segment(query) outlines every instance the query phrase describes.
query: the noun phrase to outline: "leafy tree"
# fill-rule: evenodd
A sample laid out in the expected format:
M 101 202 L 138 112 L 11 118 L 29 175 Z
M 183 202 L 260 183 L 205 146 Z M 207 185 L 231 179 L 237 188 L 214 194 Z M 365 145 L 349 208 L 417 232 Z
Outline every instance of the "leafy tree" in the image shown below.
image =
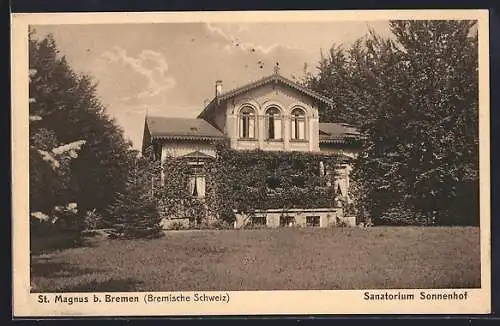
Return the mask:
M 348 120 L 340 112 L 347 112 L 351 123 L 356 124 L 366 136 L 364 150 L 357 161 L 353 176 L 365 192 L 364 203 L 375 218 L 381 218 L 389 210 L 399 209 L 407 215 L 408 209 L 417 217 L 431 219 L 440 224 L 478 224 L 477 192 L 478 188 L 478 63 L 477 32 L 473 21 L 415 21 L 390 21 L 390 28 L 393 35 L 389 38 L 381 38 L 373 32 L 357 42 L 347 51 L 331 50 L 329 58 L 320 62 L 318 75 L 309 78 L 309 86 L 331 97 L 338 105 L 335 112 L 323 112 L 328 119 Z M 328 90 L 340 84 L 340 91 Z M 339 84 L 338 75 L 347 80 Z M 345 92 L 345 101 L 338 93 Z
M 356 123 L 355 116 L 353 116 L 350 107 L 352 100 L 353 92 L 351 91 L 352 71 L 352 66 L 348 56 L 344 48 L 340 45 L 333 45 L 326 55 L 321 51 L 321 57 L 317 69 L 317 75 L 306 72 L 305 85 L 311 89 L 322 93 L 331 99 L 334 103 L 333 107 L 326 106 L 321 109 L 319 113 L 321 122 L 335 122 Z
M 65 196 L 78 201 L 80 209 L 84 211 L 95 209 L 100 213 L 113 200 L 115 193 L 124 189 L 128 173 L 128 163 L 131 159 L 130 143 L 124 140 L 122 130 L 105 114 L 104 109 L 96 94 L 96 84 L 92 83 L 91 78 L 73 71 L 64 56 L 60 55 L 53 37 L 49 35 L 42 39 L 36 38 L 35 33 L 30 30 L 29 45 L 29 64 L 34 74 L 29 89 L 30 97 L 37 100 L 29 106 L 32 114 L 42 118 L 36 122 L 36 130 L 46 130 L 45 135 L 47 141 L 54 142 L 66 143 L 81 139 L 86 141 L 79 154 L 80 158 L 69 163 L 71 174 L 65 188 Z M 39 197 L 33 196 L 33 200 L 42 203 L 45 196 L 42 192 Z M 40 138 L 42 134 L 32 137 L 33 141 Z
M 404 125 L 408 131 L 407 144 L 414 145 L 408 147 L 408 161 L 412 169 L 408 176 L 408 193 L 412 195 L 412 204 L 419 210 L 427 213 L 436 212 L 431 217 L 441 224 L 467 224 L 479 222 L 479 215 L 477 197 L 478 189 L 479 156 L 478 107 L 478 53 L 477 34 L 474 21 L 396 21 L 391 23 L 391 28 L 398 42 L 396 50 L 408 73 L 409 92 L 407 101 L 409 114 L 413 119 Z

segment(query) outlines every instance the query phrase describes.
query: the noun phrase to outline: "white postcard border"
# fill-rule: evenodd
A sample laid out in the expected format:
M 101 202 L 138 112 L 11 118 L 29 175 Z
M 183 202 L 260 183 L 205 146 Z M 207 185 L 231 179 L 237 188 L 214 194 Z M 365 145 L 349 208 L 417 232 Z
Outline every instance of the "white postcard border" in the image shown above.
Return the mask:
M 482 314 L 491 312 L 491 265 L 490 214 L 489 103 L 489 30 L 487 10 L 379 10 L 356 11 L 300 11 L 232 12 L 120 13 L 47 13 L 11 14 L 12 51 L 12 181 L 13 285 L 13 313 L 14 317 L 33 316 L 123 316 L 166 315 L 236 315 L 269 314 L 273 315 L 288 314 L 297 315 L 308 314 Z M 478 19 L 479 61 L 480 187 L 481 289 L 429 289 L 369 290 L 370 293 L 413 293 L 417 300 L 388 300 L 376 301 L 364 300 L 364 290 L 306 291 L 264 291 L 200 292 L 209 295 L 227 296 L 228 302 L 191 302 L 146 303 L 147 295 L 159 296 L 180 295 L 194 297 L 195 292 L 109 293 L 114 296 L 138 296 L 139 303 L 105 303 L 106 293 L 81 293 L 91 302 L 68 305 L 41 304 L 39 294 L 30 293 L 29 221 L 28 114 L 28 25 L 145 23 L 190 22 L 231 22 L 322 21 L 379 20 L 385 19 Z M 421 291 L 428 293 L 462 293 L 467 290 L 468 300 L 418 300 Z M 42 293 L 51 299 L 57 294 Z M 102 302 L 94 303 L 94 297 L 100 298 Z

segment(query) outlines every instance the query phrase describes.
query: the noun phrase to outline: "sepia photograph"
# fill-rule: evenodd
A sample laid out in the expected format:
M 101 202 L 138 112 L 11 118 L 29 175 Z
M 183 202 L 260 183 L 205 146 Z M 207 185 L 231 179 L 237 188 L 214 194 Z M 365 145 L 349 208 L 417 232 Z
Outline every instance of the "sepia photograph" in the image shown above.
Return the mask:
M 37 305 L 53 314 L 62 306 L 77 311 L 79 305 L 97 303 L 126 304 L 121 311 L 130 311 L 130 304 L 157 304 L 219 302 L 243 306 L 237 295 L 266 292 L 292 296 L 297 291 L 305 298 L 348 291 L 364 304 L 397 301 L 399 305 L 415 304 L 465 305 L 479 292 L 473 309 L 487 310 L 489 305 L 489 208 L 489 165 L 488 104 L 487 61 L 483 47 L 488 12 L 466 11 L 428 18 L 389 14 L 372 16 L 347 16 L 319 13 L 315 22 L 307 15 L 277 15 L 209 13 L 169 15 L 164 18 L 106 21 L 96 14 L 55 19 L 19 15 L 25 35 L 19 35 L 20 54 L 15 60 L 25 61 L 13 74 L 13 135 L 13 150 L 24 153 L 14 157 L 14 203 L 20 203 L 14 227 L 14 247 L 20 247 L 12 265 L 25 275 L 13 281 L 23 293 L 23 305 Z M 326 301 L 317 310 L 336 312 Z

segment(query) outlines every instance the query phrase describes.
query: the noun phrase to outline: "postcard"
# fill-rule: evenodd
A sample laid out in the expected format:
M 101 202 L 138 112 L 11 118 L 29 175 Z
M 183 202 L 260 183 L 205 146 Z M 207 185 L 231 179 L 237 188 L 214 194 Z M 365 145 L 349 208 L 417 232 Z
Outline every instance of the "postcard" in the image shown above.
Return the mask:
M 485 314 L 491 311 L 488 10 L 327 10 L 305 11 L 72 13 L 12 13 L 13 317 L 251 315 L 422 314 Z

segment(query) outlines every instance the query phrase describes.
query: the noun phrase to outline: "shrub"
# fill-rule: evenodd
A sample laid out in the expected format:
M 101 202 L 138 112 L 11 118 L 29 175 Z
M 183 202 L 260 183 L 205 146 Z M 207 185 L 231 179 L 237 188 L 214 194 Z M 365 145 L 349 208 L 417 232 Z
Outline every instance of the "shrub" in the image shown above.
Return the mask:
M 404 226 L 418 226 L 431 225 L 433 221 L 425 217 L 414 210 L 413 209 L 400 206 L 396 207 L 393 207 L 386 210 L 380 218 L 374 218 L 374 224 L 379 225 Z
M 177 221 L 175 221 L 168 225 L 167 229 L 170 230 L 183 230 L 188 228 L 183 223 L 178 221 Z
M 205 221 L 192 226 L 190 227 L 194 229 L 205 230 L 215 230 L 232 229 L 234 228 L 232 223 L 227 222 L 223 220 L 217 220 L 211 222 Z
M 234 225 L 231 223 L 224 220 L 217 220 L 209 224 L 212 228 L 219 230 L 228 229 L 234 229 Z
M 338 217 L 336 219 L 336 227 L 347 227 L 349 226 L 346 221 Z
M 55 206 L 49 214 L 38 212 L 31 213 L 30 226 L 30 237 L 31 241 L 30 246 L 31 251 L 36 252 L 52 249 L 62 249 L 81 244 L 83 240 L 82 234 L 83 226 L 80 216 L 79 217 L 76 203 L 71 203 L 65 206 Z
M 86 212 L 83 218 L 84 220 L 84 227 L 86 231 L 95 230 L 99 228 L 99 227 L 102 223 L 102 219 L 101 215 L 96 212 L 96 209 L 93 209 Z
M 155 203 L 152 199 L 145 196 L 139 196 L 139 198 L 135 198 L 136 192 L 132 192 L 125 194 L 118 194 L 116 200 L 110 207 L 108 211 L 113 218 L 113 223 L 107 231 L 111 238 L 121 238 L 125 239 L 142 238 L 155 238 L 161 236 L 161 227 L 160 225 L 161 219 Z

